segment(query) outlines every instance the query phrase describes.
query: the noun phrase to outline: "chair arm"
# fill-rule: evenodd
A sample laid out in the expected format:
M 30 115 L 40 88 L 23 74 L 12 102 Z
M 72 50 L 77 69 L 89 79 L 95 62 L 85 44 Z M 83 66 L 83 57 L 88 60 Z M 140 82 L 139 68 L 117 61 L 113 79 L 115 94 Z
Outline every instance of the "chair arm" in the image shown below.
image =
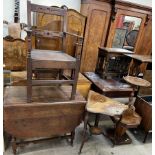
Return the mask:
M 65 34 L 70 35 L 76 37 L 80 38 L 78 39 L 83 39 L 83 37 L 79 35 L 72 33 L 68 32 L 64 32 Z

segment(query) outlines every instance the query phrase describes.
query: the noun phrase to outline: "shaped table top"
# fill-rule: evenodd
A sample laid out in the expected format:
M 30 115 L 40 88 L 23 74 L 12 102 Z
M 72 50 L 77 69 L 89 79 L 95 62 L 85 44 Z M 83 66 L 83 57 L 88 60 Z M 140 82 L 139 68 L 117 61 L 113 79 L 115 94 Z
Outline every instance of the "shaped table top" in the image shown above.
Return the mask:
M 132 76 L 126 76 L 122 78 L 124 79 L 124 80 L 129 83 L 133 85 L 138 86 L 148 87 L 152 84 L 151 83 L 144 79 Z
M 97 113 L 104 114 L 110 116 L 121 115 L 125 109 L 126 110 L 128 107 L 128 105 L 126 105 L 115 100 L 111 99 L 107 97 L 105 97 L 105 96 L 90 90 L 89 92 L 87 105 L 86 106 L 86 110 L 89 112 L 93 113 Z
M 145 63 L 145 62 L 148 63 L 152 63 L 152 57 L 150 55 L 146 55 L 132 54 L 125 54 L 125 55 L 134 59 Z

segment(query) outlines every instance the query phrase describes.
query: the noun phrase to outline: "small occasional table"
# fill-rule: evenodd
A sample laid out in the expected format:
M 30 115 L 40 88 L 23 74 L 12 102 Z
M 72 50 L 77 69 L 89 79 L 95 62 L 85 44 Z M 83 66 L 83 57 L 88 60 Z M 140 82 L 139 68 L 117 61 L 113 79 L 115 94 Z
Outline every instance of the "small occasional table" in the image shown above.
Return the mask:
M 131 54 L 131 56 L 134 52 L 125 49 L 119 48 L 115 48 L 99 47 L 98 59 L 96 67 L 96 73 L 106 78 L 106 77 L 110 76 L 114 77 L 113 76 L 123 77 L 121 76 L 127 75 L 128 71 L 129 63 L 130 65 L 131 58 L 128 57 L 123 54 Z
M 52 87 L 46 86 L 42 87 L 38 86 L 33 87 L 33 103 L 27 103 L 27 99 L 26 86 L 11 86 L 5 88 L 4 97 L 4 128 L 5 131 L 12 136 L 12 145 L 13 153 L 16 154 L 17 147 L 30 142 L 30 138 L 34 142 L 48 140 L 57 136 L 62 137 L 67 137 L 71 139 L 71 143 L 73 146 L 73 141 L 75 133 L 75 128 L 82 122 L 84 115 L 86 100 L 77 92 L 74 100 L 69 100 L 70 98 L 71 87 L 67 86 L 62 87 Z M 33 138 L 39 138 L 41 137 L 46 137 L 46 139 L 33 140 Z M 17 141 L 22 140 L 23 141 Z
M 121 97 L 128 97 L 128 99 L 131 95 L 133 91 L 133 88 L 129 84 L 113 79 L 104 79 L 102 78 L 97 74 L 93 72 L 85 72 L 84 74 L 92 83 L 92 89 L 97 92 L 108 97 L 118 98 Z M 98 126 L 99 121 L 100 117 L 100 114 L 96 114 L 95 126 Z
M 131 84 L 132 88 L 133 86 L 133 91 L 131 95 L 130 102 L 130 104 L 133 104 L 132 100 L 133 100 L 134 93 L 138 86 L 139 87 L 148 87 L 152 84 L 151 83 L 144 79 L 132 76 L 127 76 L 122 78 L 128 83 Z
M 119 81 L 121 80 L 109 79 L 104 79 L 102 78 L 97 74 L 93 72 L 85 72 L 84 74 L 92 83 L 92 89 L 108 97 L 118 98 L 119 97 L 130 97 L 131 94 L 133 90 L 131 86 L 131 85 L 128 84 L 124 82 Z
M 143 64 L 152 63 L 152 57 L 149 55 L 145 55 L 131 54 L 123 54 L 126 55 L 128 57 L 132 58 L 133 62 L 132 66 L 130 68 L 128 73 L 131 75 L 136 76 L 140 75 L 139 74 L 139 73 L 143 73 L 143 71 L 141 69 L 141 65 Z
M 86 140 L 85 140 L 86 138 L 87 124 L 89 125 L 88 121 L 90 112 L 91 113 L 104 114 L 108 116 L 117 116 L 122 114 L 124 110 L 125 110 L 129 107 L 128 106 L 121 103 L 115 100 L 109 98 L 93 91 L 89 91 L 88 100 L 86 107 L 86 113 L 84 123 L 84 129 L 83 138 L 80 149 L 79 153 L 81 153 L 83 147 Z M 101 134 L 102 132 L 100 128 L 97 127 L 99 126 L 92 126 L 94 127 L 90 127 L 90 132 L 93 134 Z

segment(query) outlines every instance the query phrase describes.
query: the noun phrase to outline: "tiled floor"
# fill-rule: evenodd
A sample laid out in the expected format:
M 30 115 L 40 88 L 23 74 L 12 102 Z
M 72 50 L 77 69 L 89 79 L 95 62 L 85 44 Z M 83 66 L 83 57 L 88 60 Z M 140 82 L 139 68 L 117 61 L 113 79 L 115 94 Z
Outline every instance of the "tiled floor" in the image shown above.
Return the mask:
M 102 135 L 95 136 L 95 135 L 89 137 L 83 148 L 81 155 L 151 155 L 152 153 L 152 141 L 151 134 L 149 135 L 146 143 L 144 145 L 142 142 L 144 137 L 144 133 L 140 130 L 129 130 L 128 133 L 132 140 L 132 144 L 118 146 L 112 147 L 112 145 L 111 141 Z M 83 124 L 81 124 L 76 130 L 76 134 L 73 147 L 68 143 L 66 139 L 61 139 L 59 138 L 54 140 L 33 144 L 31 143 L 23 147 L 18 149 L 18 153 L 16 154 L 25 155 L 78 155 L 78 152 L 80 147 L 82 135 L 83 128 Z M 104 127 L 111 125 L 113 123 L 109 120 L 106 120 L 99 123 Z M 13 155 L 12 150 L 10 146 L 4 153 L 4 155 Z

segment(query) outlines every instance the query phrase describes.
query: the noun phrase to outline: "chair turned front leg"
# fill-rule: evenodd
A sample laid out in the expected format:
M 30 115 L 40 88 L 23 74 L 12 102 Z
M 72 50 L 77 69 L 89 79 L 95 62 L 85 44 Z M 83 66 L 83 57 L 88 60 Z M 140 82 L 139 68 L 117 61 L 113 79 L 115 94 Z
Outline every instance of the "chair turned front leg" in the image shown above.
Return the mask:
M 79 71 L 80 69 L 80 60 L 77 60 L 76 67 L 77 68 L 73 71 L 72 72 L 72 78 L 74 81 L 74 83 L 72 87 L 71 100 L 74 100 L 75 99 L 77 84 Z
M 89 113 L 87 112 L 86 112 L 84 120 L 84 126 L 83 137 L 82 142 L 80 147 L 79 154 L 81 153 L 83 147 L 86 140 L 87 124 L 88 124 Z
M 32 101 L 32 85 L 28 85 L 27 88 L 27 103 L 31 103 Z

